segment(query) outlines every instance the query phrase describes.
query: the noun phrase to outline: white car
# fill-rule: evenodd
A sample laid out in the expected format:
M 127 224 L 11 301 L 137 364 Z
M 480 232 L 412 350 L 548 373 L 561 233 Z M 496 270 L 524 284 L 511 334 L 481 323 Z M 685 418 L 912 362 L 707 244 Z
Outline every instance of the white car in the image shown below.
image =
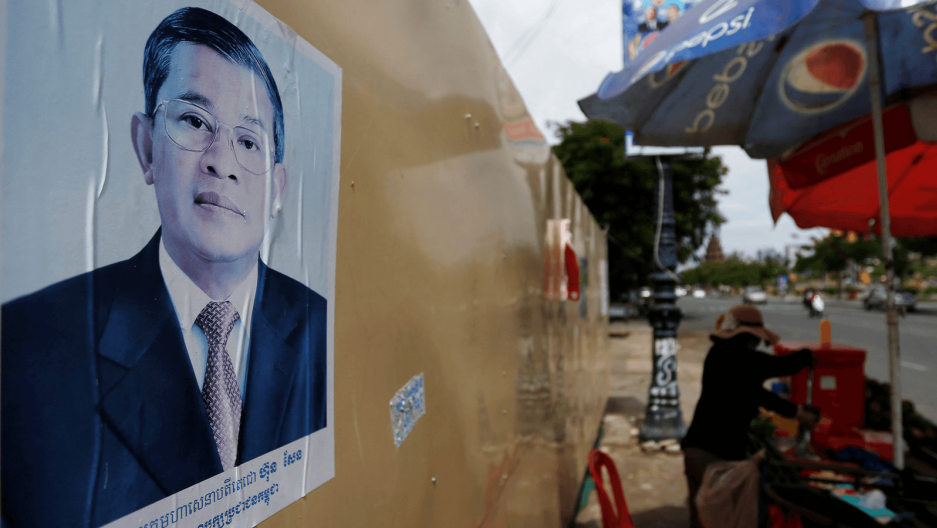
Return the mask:
M 748 304 L 767 304 L 767 295 L 761 287 L 757 286 L 752 286 L 747 288 L 746 288 L 742 296 L 742 302 Z
M 705 298 L 706 295 L 704 290 L 700 289 L 698 289 L 693 292 L 693 297 L 696 298 Z

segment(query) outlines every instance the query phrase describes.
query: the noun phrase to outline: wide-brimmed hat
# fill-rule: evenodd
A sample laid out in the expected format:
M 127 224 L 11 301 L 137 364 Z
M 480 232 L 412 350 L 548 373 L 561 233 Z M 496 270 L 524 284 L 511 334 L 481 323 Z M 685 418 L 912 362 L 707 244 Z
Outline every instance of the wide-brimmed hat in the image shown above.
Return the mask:
M 745 304 L 741 304 L 732 307 L 724 314 L 720 316 L 716 323 L 716 331 L 711 336 L 721 339 L 729 339 L 741 333 L 747 333 L 755 336 L 763 340 L 770 345 L 780 341 L 780 336 L 764 327 L 763 315 L 756 307 Z

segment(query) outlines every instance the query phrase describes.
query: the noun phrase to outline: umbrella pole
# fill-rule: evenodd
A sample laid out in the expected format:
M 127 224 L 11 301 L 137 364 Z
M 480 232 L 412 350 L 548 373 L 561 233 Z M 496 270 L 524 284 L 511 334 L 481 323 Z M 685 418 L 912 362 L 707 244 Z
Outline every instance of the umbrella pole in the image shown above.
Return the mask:
M 891 388 L 891 408 L 894 466 L 900 470 L 904 468 L 902 408 L 902 397 L 900 381 L 900 356 L 898 322 L 894 301 L 894 277 L 893 254 L 891 240 L 889 202 L 883 133 L 881 91 L 880 65 L 878 53 L 878 40 L 875 14 L 870 12 L 864 15 L 866 45 L 867 49 L 876 159 L 877 165 L 881 218 L 881 237 L 887 281 L 886 288 L 886 317 L 888 333 L 889 365 Z

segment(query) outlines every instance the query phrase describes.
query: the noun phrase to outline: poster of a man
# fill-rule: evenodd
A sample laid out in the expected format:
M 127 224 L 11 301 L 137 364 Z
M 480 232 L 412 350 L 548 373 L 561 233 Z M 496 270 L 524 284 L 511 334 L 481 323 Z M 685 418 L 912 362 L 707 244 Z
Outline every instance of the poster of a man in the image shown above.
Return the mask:
M 643 49 L 648 47 L 659 36 L 658 32 L 662 30 L 675 21 L 688 9 L 697 4 L 700 0 L 623 0 L 623 34 L 625 46 L 625 52 L 624 59 L 626 64 L 633 60 Z
M 645 7 L 644 12 L 645 18 L 644 22 L 640 23 L 638 27 L 639 31 L 644 32 L 648 32 L 659 31 L 667 27 L 668 21 L 658 21 L 658 9 L 654 4 L 650 4 Z
M 334 224 L 321 228 L 333 244 L 319 249 L 329 255 L 328 290 L 319 292 L 264 263 L 277 218 L 283 213 L 290 191 L 284 106 L 277 81 L 261 51 L 239 27 L 213 11 L 185 6 L 162 19 L 149 35 L 143 50 L 143 109 L 129 116 L 129 139 L 144 185 L 153 188 L 160 224 L 143 248 L 130 257 L 5 301 L 2 307 L 2 481 L 3 526 L 101 526 L 329 427 L 331 416 L 331 308 L 326 296 L 334 290 Z M 302 197 L 292 203 L 334 208 L 325 194 L 325 203 L 311 204 Z M 337 179 L 337 171 L 328 170 L 324 177 Z

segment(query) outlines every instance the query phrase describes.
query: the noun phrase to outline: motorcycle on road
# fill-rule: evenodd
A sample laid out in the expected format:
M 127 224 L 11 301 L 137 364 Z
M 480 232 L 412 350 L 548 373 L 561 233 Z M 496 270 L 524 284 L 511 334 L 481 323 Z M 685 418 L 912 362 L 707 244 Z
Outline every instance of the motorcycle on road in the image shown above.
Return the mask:
M 808 317 L 818 317 L 823 318 L 824 314 L 825 304 L 822 297 L 819 293 L 815 293 L 810 300 L 808 308 L 809 308 Z

